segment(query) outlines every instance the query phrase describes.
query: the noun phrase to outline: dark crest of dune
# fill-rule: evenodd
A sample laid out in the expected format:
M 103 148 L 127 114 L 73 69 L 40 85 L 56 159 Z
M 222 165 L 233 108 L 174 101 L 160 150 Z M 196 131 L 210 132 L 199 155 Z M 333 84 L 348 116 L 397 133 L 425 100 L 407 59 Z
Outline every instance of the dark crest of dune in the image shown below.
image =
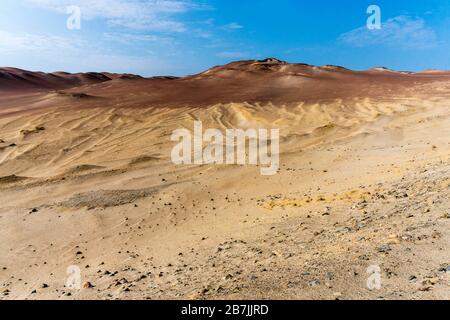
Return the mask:
M 73 74 L 62 72 L 49 73 L 33 72 L 12 68 L 0 68 L 0 91 L 20 92 L 34 90 L 65 90 L 66 94 L 83 94 L 79 98 L 94 96 L 111 99 L 112 103 L 120 98 L 120 104 L 125 107 L 158 106 L 201 106 L 222 103 L 268 103 L 287 104 L 314 100 L 341 99 L 363 97 L 381 96 L 390 90 L 407 90 L 418 85 L 450 78 L 450 72 L 428 72 L 416 73 L 398 72 L 383 68 L 377 68 L 365 71 L 353 71 L 340 66 L 328 65 L 319 67 L 306 64 L 292 64 L 273 58 L 261 60 L 253 60 L 237 61 L 221 66 L 214 67 L 198 74 L 179 78 L 166 76 L 145 78 L 136 75 L 107 73 L 83 73 Z

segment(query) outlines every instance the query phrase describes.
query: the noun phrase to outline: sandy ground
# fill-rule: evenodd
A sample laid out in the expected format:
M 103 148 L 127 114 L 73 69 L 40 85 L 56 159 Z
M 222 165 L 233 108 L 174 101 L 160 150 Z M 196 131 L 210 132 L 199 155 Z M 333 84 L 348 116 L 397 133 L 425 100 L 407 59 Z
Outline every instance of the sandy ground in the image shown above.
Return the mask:
M 449 80 L 385 98 L 353 98 L 282 105 L 250 103 L 215 104 L 207 107 L 160 107 L 124 108 L 106 103 L 103 107 L 74 108 L 84 97 L 37 93 L 4 97 L 0 114 L 0 299 L 450 299 L 450 285 L 450 95 Z M 230 128 L 276 127 L 281 129 L 281 167 L 278 175 L 262 177 L 257 166 L 174 166 L 170 160 L 172 130 L 182 127 L 191 128 L 194 120 L 202 120 L 206 128 Z M 83 287 L 79 290 L 65 288 L 68 266 L 80 267 Z M 369 266 L 380 266 L 382 288 L 373 291 L 367 288 Z

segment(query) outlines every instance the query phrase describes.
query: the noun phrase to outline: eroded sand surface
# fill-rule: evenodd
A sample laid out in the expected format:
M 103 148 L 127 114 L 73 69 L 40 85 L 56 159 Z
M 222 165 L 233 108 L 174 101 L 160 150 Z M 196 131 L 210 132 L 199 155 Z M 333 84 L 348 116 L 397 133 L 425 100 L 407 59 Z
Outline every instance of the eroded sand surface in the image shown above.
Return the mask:
M 240 299 L 244 298 L 303 299 L 449 299 L 450 229 L 450 80 L 449 76 L 422 82 L 413 78 L 401 89 L 381 95 L 364 94 L 313 100 L 309 97 L 295 103 L 249 102 L 212 103 L 206 106 L 185 105 L 167 106 L 147 104 L 142 92 L 128 93 L 125 105 L 135 96 L 138 106 L 123 106 L 113 91 L 109 96 L 101 88 L 105 83 L 72 89 L 77 95 L 42 91 L 2 95 L 0 114 L 0 298 L 5 299 Z M 172 130 L 183 127 L 191 129 L 194 120 L 202 120 L 206 128 L 280 128 L 281 171 L 275 176 L 262 176 L 256 166 L 174 166 L 170 160 Z M 84 287 L 80 290 L 68 290 L 66 269 L 72 264 L 81 268 Z M 370 291 L 367 286 L 367 267 L 377 265 L 381 267 L 382 289 Z M 120 79 L 107 86 L 124 86 Z M 330 92 L 334 90 L 331 84 L 322 84 Z

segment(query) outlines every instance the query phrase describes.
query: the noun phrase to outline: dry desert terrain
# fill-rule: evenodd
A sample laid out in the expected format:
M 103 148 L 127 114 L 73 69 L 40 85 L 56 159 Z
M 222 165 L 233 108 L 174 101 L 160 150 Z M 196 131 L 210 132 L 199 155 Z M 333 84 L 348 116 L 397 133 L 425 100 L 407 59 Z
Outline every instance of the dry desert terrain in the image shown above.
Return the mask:
M 357 72 L 334 66 L 317 67 L 268 59 L 260 61 L 241 61 L 213 68 L 199 74 L 182 78 L 168 77 L 143 78 L 138 76 L 103 73 L 73 74 L 61 72 L 50 74 L 7 68 L 0 69 L 0 299 L 450 299 L 450 72 L 428 71 L 417 73 L 398 72 L 381 68 Z M 205 128 L 280 128 L 280 169 L 277 175 L 262 176 L 258 167 L 251 165 L 173 165 L 170 156 L 174 143 L 171 139 L 172 130 L 180 128 L 192 129 L 194 121 L 202 121 Z M 76 291 L 66 287 L 68 266 L 77 266 L 81 269 L 82 288 Z M 368 268 L 372 266 L 380 267 L 381 289 L 368 290 Z

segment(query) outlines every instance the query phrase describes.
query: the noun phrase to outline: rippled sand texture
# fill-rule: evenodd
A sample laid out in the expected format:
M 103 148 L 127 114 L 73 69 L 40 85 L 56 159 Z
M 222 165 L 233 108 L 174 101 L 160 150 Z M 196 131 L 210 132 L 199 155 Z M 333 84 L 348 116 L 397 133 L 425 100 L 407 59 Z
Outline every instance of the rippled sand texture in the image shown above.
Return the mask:
M 408 74 L 381 69 L 357 72 L 333 66 L 319 67 L 288 64 L 275 60 L 237 62 L 185 78 L 142 78 L 130 75 L 96 74 L 81 75 L 32 73 L 10 68 L 0 72 L 0 299 L 163 299 L 241 299 L 245 298 L 328 299 L 449 299 L 450 179 L 450 73 L 442 72 Z M 202 120 L 204 128 L 280 128 L 281 169 L 278 175 L 261 177 L 259 168 L 252 166 L 203 165 L 175 166 L 170 160 L 172 130 L 183 127 L 192 130 L 194 120 Z M 66 289 L 67 267 L 77 265 L 81 270 L 83 289 L 75 290 Z M 370 291 L 367 287 L 367 268 L 373 264 L 381 267 L 382 289 Z

